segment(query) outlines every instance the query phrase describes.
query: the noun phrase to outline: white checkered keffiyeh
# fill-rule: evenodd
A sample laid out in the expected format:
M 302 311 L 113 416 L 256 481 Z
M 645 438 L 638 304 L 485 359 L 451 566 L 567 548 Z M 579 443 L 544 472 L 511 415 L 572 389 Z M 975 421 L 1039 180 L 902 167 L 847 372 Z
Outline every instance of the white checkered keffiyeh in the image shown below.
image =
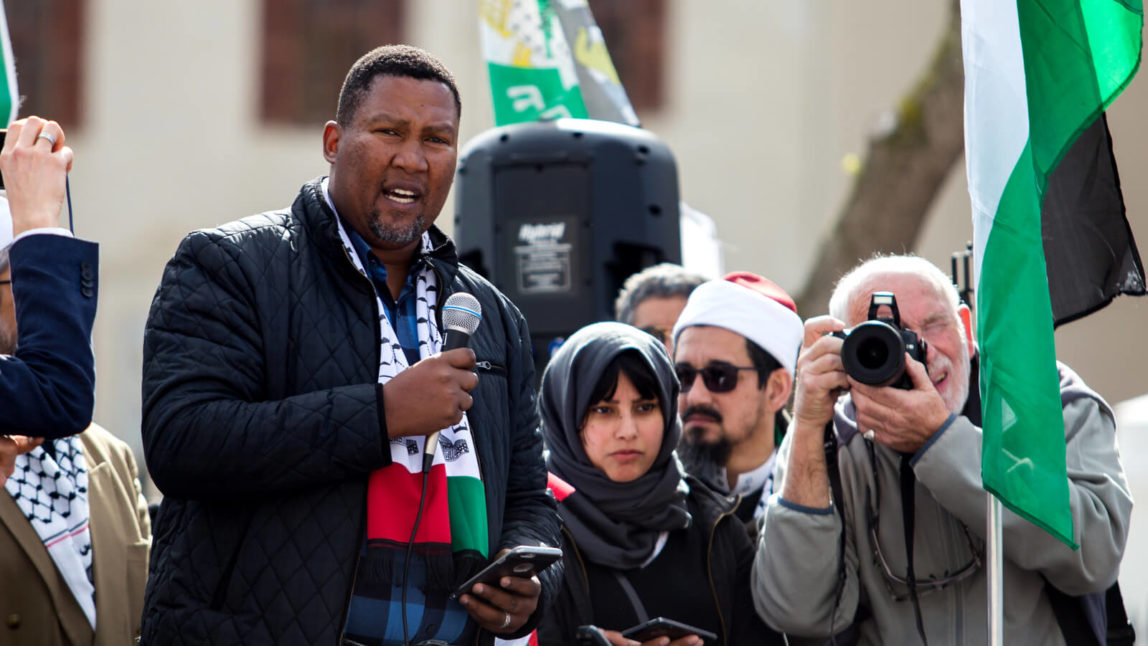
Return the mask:
M 6 489 L 41 539 L 51 558 L 94 629 L 96 624 L 96 617 L 92 571 L 92 547 L 89 522 L 88 483 L 87 467 L 79 438 L 73 436 L 52 441 L 54 456 L 45 451 L 43 444 L 30 452 L 16 457 L 14 473 L 5 482 Z

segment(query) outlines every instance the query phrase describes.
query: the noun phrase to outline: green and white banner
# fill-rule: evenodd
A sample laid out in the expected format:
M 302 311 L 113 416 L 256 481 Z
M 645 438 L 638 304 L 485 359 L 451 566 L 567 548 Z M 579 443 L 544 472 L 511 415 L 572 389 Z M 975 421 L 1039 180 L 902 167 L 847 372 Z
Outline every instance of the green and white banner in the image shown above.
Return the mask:
M 19 105 L 19 95 L 15 70 L 15 65 L 3 1 L 0 0 L 0 55 L 3 59 L 3 74 L 0 78 L 0 119 L 3 119 L 3 128 L 17 117 Z
M 961 0 L 965 82 L 966 159 L 973 215 L 977 285 L 977 326 L 983 418 L 982 474 L 985 488 L 1015 512 L 1042 527 L 1068 545 L 1075 547 L 1065 459 L 1065 436 L 1056 365 L 1051 298 L 1059 286 L 1049 281 L 1048 264 L 1064 262 L 1060 257 L 1045 257 L 1051 247 L 1043 232 L 1049 181 L 1081 134 L 1101 120 L 1103 112 L 1129 82 L 1139 65 L 1143 17 L 1142 0 Z M 1077 218 L 1092 217 L 1086 210 L 1077 210 Z
M 637 118 L 620 83 L 601 34 L 584 0 L 479 0 L 481 42 L 490 77 L 496 125 L 565 117 L 601 119 L 637 125 Z M 571 40 L 576 45 L 572 52 L 570 45 Z

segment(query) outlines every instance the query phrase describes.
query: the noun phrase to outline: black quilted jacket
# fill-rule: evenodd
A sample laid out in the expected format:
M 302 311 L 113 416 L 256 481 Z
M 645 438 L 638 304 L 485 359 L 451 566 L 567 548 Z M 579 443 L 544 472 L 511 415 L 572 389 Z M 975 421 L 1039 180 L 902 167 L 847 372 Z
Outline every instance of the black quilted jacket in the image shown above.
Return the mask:
M 365 524 L 365 496 L 368 474 L 390 462 L 388 442 L 381 432 L 376 383 L 379 347 L 375 301 L 370 282 L 358 273 L 344 251 L 318 179 L 305 185 L 289 211 L 266 213 L 187 236 L 167 266 L 150 310 L 144 345 L 142 432 L 148 469 L 165 498 L 156 520 L 143 624 L 143 644 L 335 644 L 341 632 Z M 436 248 L 428 257 L 447 293 L 467 290 L 481 301 L 484 321 L 470 343 L 482 367 L 474 407 L 469 411 L 485 485 L 492 550 L 519 544 L 559 544 L 559 520 L 546 487 L 526 322 L 516 308 L 482 278 L 457 263 L 453 245 L 438 229 L 431 229 Z M 539 610 L 522 632 L 534 626 L 557 586 L 562 569 L 550 568 L 545 574 Z

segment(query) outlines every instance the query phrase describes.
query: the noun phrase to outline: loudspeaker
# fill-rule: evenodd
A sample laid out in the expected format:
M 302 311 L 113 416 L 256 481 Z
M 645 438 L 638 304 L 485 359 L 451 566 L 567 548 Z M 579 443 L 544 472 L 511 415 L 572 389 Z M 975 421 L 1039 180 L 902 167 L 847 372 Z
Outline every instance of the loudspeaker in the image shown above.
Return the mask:
M 540 375 L 556 342 L 588 323 L 613 319 L 613 300 L 628 275 L 660 262 L 681 263 L 679 198 L 676 165 L 670 149 L 649 131 L 616 123 L 574 118 L 510 125 L 486 131 L 472 139 L 463 150 L 456 177 L 454 237 L 462 261 L 489 279 L 520 308 L 528 322 Z

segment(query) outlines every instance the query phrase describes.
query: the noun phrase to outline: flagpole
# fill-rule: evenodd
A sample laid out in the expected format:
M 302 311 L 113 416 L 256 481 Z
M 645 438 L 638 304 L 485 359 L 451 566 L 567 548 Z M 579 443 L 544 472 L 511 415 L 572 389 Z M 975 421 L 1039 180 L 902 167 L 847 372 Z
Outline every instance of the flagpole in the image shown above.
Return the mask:
M 989 643 L 993 646 L 1003 646 L 1003 541 L 1001 521 L 1001 503 L 992 493 L 986 492 L 988 502 L 986 520 L 987 524 L 988 548 L 986 556 L 988 572 L 988 613 Z

